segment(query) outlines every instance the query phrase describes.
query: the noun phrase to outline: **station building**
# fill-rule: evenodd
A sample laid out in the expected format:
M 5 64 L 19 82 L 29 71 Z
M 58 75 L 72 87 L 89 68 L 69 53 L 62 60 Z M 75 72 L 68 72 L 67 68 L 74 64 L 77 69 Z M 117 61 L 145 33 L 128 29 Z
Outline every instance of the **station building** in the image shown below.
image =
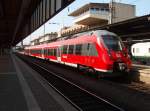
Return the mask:
M 74 23 L 73 25 L 68 27 L 64 27 L 58 32 L 53 32 L 40 37 L 32 41 L 31 40 L 31 45 L 37 45 L 50 42 L 51 41 L 55 39 L 62 39 L 59 37 L 65 36 L 87 30 L 90 28 L 92 28 L 109 24 L 115 23 L 129 19 L 136 17 L 135 14 L 135 5 L 126 4 L 122 3 L 112 2 L 114 3 L 90 3 L 83 6 L 70 13 L 69 16 L 72 16 L 74 19 Z
M 37 45 L 45 43 L 48 43 L 54 39 L 58 37 L 58 33 L 56 32 L 52 32 L 47 34 L 46 34 L 43 36 L 38 37 L 38 38 L 31 41 L 30 44 L 31 45 Z
M 82 30 L 86 30 L 86 29 L 100 26 L 114 23 L 122 21 L 136 17 L 135 14 L 135 5 L 126 4 L 122 3 L 113 2 L 111 3 L 90 3 L 83 6 L 77 9 L 68 15 L 74 17 L 74 25 L 66 29 L 62 29 L 61 32 L 62 35 L 66 35 L 71 33 L 73 32 L 77 32 Z

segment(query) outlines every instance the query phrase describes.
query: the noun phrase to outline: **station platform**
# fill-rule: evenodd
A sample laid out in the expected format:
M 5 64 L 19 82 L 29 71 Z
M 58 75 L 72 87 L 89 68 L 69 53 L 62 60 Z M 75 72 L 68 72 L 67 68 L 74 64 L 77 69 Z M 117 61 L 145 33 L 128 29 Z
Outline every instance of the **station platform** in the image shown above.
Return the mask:
M 136 75 L 140 76 L 138 77 L 139 79 L 139 81 L 149 84 L 150 84 L 150 66 L 148 65 L 132 64 L 132 70 L 135 71 Z
M 60 95 L 48 85 L 47 81 L 44 80 L 37 72 L 33 70 L 29 67 L 22 61 L 19 58 L 12 54 L 8 55 L 0 56 L 0 111 L 76 111 L 76 109 L 67 101 Z

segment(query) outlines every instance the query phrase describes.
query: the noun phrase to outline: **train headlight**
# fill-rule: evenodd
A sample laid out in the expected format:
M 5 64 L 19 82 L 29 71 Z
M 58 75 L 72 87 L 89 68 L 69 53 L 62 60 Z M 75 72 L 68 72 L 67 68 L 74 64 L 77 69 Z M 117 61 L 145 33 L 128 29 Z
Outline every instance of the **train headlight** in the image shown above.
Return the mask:
M 126 65 L 123 63 L 119 63 L 119 67 L 120 71 L 122 71 L 126 69 Z

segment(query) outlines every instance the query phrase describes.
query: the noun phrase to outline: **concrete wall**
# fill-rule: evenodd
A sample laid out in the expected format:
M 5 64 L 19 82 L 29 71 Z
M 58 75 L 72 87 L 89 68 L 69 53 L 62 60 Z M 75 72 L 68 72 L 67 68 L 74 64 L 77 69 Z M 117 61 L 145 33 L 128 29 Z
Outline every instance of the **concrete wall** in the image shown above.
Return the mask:
M 122 21 L 136 17 L 135 16 L 135 5 L 124 4 L 120 3 L 114 3 L 114 9 L 113 10 L 114 14 L 113 12 L 114 17 L 113 15 L 113 22 L 112 20 L 113 23 Z

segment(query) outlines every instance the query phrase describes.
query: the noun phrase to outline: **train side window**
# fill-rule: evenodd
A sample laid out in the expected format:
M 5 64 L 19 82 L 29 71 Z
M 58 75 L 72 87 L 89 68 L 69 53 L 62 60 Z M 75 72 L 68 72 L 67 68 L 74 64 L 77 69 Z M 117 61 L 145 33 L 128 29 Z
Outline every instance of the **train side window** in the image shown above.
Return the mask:
M 35 54 L 35 50 L 34 49 L 32 50 L 33 54 Z
M 51 49 L 51 53 L 50 51 L 51 56 L 54 56 L 54 49 Z
M 139 48 L 136 48 L 136 53 L 139 53 Z
M 35 54 L 37 54 L 37 50 L 35 48 L 34 53 Z
M 51 56 L 52 56 L 52 53 L 53 55 L 52 49 L 48 49 L 48 55 Z
M 50 49 L 47 49 L 47 54 L 49 57 L 50 53 Z
M 61 46 L 60 49 L 60 53 L 63 54 L 63 46 Z
M 53 56 L 54 54 L 54 49 L 50 49 L 50 55 Z
M 41 49 L 41 53 L 44 54 L 44 49 Z
M 88 56 L 89 48 L 90 48 L 90 44 L 88 43 L 84 44 L 82 46 L 82 55 L 87 56 Z
M 63 48 L 63 54 L 67 54 L 68 45 L 64 45 Z
M 47 55 L 47 49 L 44 49 L 44 55 Z
M 61 55 L 61 47 L 59 47 L 56 49 L 57 53 L 57 55 L 56 53 L 57 57 L 60 57 Z
M 39 54 L 39 50 L 35 50 L 37 51 L 37 54 Z
M 37 54 L 37 50 L 35 48 L 34 53 L 35 54 Z
M 31 53 L 34 54 L 34 50 L 31 50 Z
M 38 50 L 38 54 L 41 54 L 42 53 L 40 49 Z
M 90 45 L 89 56 L 98 56 L 97 50 L 95 44 L 92 44 Z
M 81 55 L 82 48 L 82 44 L 78 44 L 76 45 L 75 54 L 80 55 Z
M 73 54 L 74 50 L 74 45 L 69 45 L 68 54 Z
M 38 54 L 38 50 L 34 50 L 36 51 L 36 54 Z
M 53 51 L 53 53 L 54 51 L 53 56 L 56 56 L 56 52 L 57 53 L 55 48 L 54 47 Z
M 36 49 L 35 48 L 34 52 L 36 55 L 38 53 Z
M 135 48 L 133 48 L 133 53 L 135 53 Z

